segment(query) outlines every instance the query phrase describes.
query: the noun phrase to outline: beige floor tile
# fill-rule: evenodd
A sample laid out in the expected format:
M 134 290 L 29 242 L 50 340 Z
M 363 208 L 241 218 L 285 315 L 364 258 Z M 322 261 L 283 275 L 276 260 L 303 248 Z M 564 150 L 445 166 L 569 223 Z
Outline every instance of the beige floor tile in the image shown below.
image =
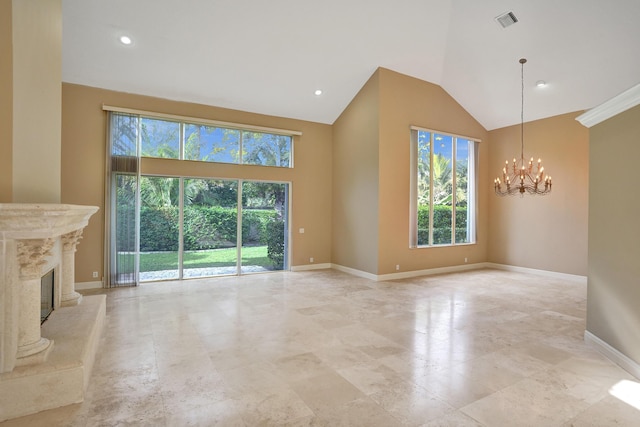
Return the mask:
M 253 393 L 271 389 L 281 388 L 286 386 L 285 379 L 280 376 L 274 365 L 268 362 L 260 362 L 232 369 L 220 371 L 221 376 L 228 389 L 232 390 L 235 394 L 240 395 L 244 393 Z
M 247 425 L 241 417 L 242 412 L 239 408 L 239 405 L 234 401 L 223 401 L 218 403 L 192 407 L 185 410 L 176 409 L 170 412 L 166 417 L 166 423 L 167 427 L 173 426 L 190 427 L 207 427 L 211 426 L 238 427 L 246 427 Z
M 299 381 L 290 385 L 293 390 L 304 400 L 308 407 L 315 412 L 324 408 L 337 406 L 365 396 L 364 393 L 337 373 L 329 373 Z
M 337 372 L 364 393 L 368 395 L 384 390 L 386 390 L 398 383 L 404 382 L 404 378 L 399 374 L 385 365 L 377 361 L 363 363 L 337 370 Z
M 547 345 L 540 341 L 534 341 L 521 344 L 512 348 L 515 352 L 523 353 L 528 356 L 533 357 L 549 364 L 554 365 L 570 358 L 573 357 L 571 353 L 549 345 Z
M 457 409 L 490 395 L 496 391 L 484 382 L 470 381 L 469 377 L 449 369 L 447 370 L 431 370 L 420 376 L 413 378 L 413 382 L 424 388 L 430 393 Z
M 377 403 L 395 418 L 405 425 L 417 426 L 442 417 L 454 411 L 453 407 L 428 392 L 423 388 L 413 383 L 407 381 L 403 382 L 395 383 L 384 389 L 369 395 L 370 398 Z
M 309 352 L 291 356 L 280 358 L 272 362 L 280 378 L 288 382 L 293 382 L 319 375 L 332 372 L 332 369 L 327 365 L 313 353 Z
M 586 401 L 559 392 L 555 387 L 530 379 L 525 379 L 510 387 L 501 390 L 461 408 L 462 412 L 488 426 L 548 426 L 559 425 L 571 419 L 584 410 L 590 405 Z
M 607 426 L 636 427 L 640 425 L 640 408 L 629 405 L 614 397 L 608 397 L 587 409 L 575 418 L 565 424 L 565 427 L 598 427 Z
M 545 367 L 540 361 L 536 363 L 536 359 L 527 359 L 525 355 L 516 359 L 509 357 L 510 353 L 503 350 L 479 357 L 470 361 L 458 363 L 451 368 L 452 372 L 459 374 L 463 377 L 465 383 L 473 383 L 482 384 L 494 391 L 500 390 L 521 380 L 528 374 L 537 372 Z M 527 366 L 528 361 L 531 365 Z
M 374 402 L 367 398 L 361 398 L 333 407 L 326 407 L 318 411 L 317 415 L 312 420 L 310 425 L 315 426 L 358 427 L 387 427 L 402 426 L 402 423 L 396 419 Z
M 458 410 L 449 413 L 443 417 L 433 420 L 422 425 L 421 427 L 483 427 L 483 425 Z
M 99 397 L 92 400 L 92 404 L 87 416 L 86 421 L 87 425 L 95 426 L 102 425 L 155 425 L 164 425 L 165 421 L 164 403 L 160 391 L 153 388 L 145 393 L 140 393 L 134 396 L 130 395 L 114 395 L 107 397 Z
M 335 370 L 352 366 L 361 363 L 363 363 L 374 360 L 369 355 L 352 346 L 343 344 L 337 344 L 339 345 L 323 347 L 314 351 L 314 354 L 326 364 Z
M 586 288 L 585 283 L 513 272 L 486 270 L 377 282 L 331 270 L 321 270 L 143 284 L 139 287 L 92 291 L 107 294 L 107 320 L 85 402 L 1 423 L 1 426 L 195 426 L 223 425 L 236 426 L 399 426 L 546 426 L 639 425 L 640 411 L 610 395 L 611 386 L 633 378 L 585 344 Z
M 241 416 L 247 426 L 277 426 L 298 419 L 310 416 L 314 414 L 304 401 L 294 392 L 290 388 L 276 388 L 243 394 L 237 401 L 243 408 Z

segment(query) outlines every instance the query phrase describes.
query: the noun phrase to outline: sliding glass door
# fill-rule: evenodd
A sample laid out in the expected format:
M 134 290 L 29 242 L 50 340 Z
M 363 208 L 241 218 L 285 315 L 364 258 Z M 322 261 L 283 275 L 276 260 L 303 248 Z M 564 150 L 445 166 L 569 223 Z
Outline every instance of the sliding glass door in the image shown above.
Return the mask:
M 231 180 L 184 179 L 184 188 L 183 203 L 184 207 L 183 230 L 183 278 L 191 278 L 233 274 L 237 274 L 238 257 L 237 244 L 238 214 L 238 181 Z
M 113 248 L 119 276 L 117 283 L 135 285 L 138 281 L 143 282 L 253 273 L 287 269 L 288 265 L 288 224 L 289 184 L 285 183 L 211 179 L 146 176 L 137 177 L 117 174 L 116 179 L 117 193 Z M 139 229 L 139 243 L 135 236 Z M 134 203 L 139 196 L 139 204 Z
M 246 273 L 273 270 L 282 270 L 286 268 L 287 254 L 288 190 L 288 184 L 267 182 L 243 181 L 242 186 L 242 245 L 241 249 L 242 257 L 241 272 Z
M 178 279 L 180 275 L 180 262 L 179 258 L 180 248 L 180 206 L 179 202 L 180 188 L 180 178 L 142 176 L 140 180 L 140 196 L 141 204 L 139 217 L 140 227 L 140 281 L 148 281 Z

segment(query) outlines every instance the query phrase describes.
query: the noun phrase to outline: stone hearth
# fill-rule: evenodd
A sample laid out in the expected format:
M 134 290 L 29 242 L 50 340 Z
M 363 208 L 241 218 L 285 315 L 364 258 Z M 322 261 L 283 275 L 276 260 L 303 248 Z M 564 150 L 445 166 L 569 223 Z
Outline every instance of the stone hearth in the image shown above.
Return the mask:
M 97 211 L 98 207 L 57 204 L 12 204 L 0 204 L 0 403 L 0 421 L 81 401 L 88 381 L 105 315 L 105 296 L 91 296 L 81 304 L 82 296 L 75 291 L 74 264 L 76 247 L 91 216 Z M 41 276 L 52 269 L 55 273 L 53 312 L 41 329 L 40 321 Z

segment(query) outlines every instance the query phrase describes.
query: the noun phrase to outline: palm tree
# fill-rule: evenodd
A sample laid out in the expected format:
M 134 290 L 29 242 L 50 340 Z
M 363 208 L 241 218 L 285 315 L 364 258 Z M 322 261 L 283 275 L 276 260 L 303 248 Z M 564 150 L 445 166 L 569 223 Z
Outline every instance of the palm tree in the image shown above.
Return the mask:
M 451 160 L 440 154 L 433 155 L 433 167 L 431 172 L 428 157 L 418 164 L 418 173 L 419 175 L 418 184 L 419 204 L 427 206 L 430 202 L 430 181 L 431 174 L 433 178 L 433 201 L 434 205 L 451 204 L 452 200 L 452 175 Z
M 169 207 L 178 205 L 179 189 L 179 179 L 167 177 L 152 177 L 142 176 L 140 182 L 141 200 L 143 205 L 150 207 Z M 184 204 L 189 205 L 206 186 L 206 181 L 199 179 L 184 179 Z
M 433 180 L 434 198 L 433 196 L 434 205 L 444 205 L 451 204 L 452 200 L 452 170 L 449 159 L 440 154 L 433 155 Z
M 178 201 L 178 190 L 179 180 L 176 178 L 154 177 L 150 177 L 142 176 L 140 183 L 140 193 L 142 205 L 149 207 L 169 207 L 177 205 Z

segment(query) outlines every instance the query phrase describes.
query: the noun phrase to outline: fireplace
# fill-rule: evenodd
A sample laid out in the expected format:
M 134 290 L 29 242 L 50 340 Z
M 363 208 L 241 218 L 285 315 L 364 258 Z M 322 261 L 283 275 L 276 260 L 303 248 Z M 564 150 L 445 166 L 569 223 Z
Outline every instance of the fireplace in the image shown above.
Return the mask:
M 41 302 L 40 313 L 41 311 L 40 320 L 41 324 L 45 322 L 54 309 L 54 298 L 55 294 L 54 287 L 55 275 L 55 271 L 56 270 L 52 269 L 44 275 L 41 279 Z
M 105 318 L 106 300 L 104 294 L 84 297 L 75 291 L 75 251 L 90 217 L 97 211 L 98 207 L 57 204 L 38 204 L 0 203 L 0 421 L 82 401 L 87 387 Z

